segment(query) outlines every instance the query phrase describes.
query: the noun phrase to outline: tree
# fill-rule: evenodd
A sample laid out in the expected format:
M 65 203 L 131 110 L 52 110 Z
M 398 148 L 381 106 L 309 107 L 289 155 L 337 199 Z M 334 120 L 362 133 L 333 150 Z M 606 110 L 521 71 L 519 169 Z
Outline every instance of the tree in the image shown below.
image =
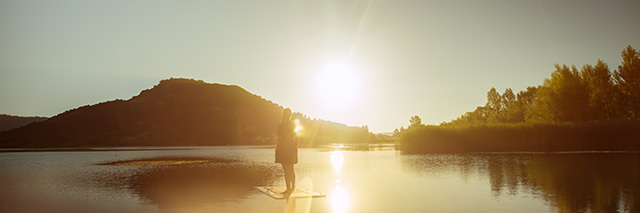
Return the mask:
M 621 95 L 623 100 L 622 105 L 625 118 L 630 119 L 640 119 L 640 54 L 633 48 L 629 45 L 623 50 L 621 55 L 623 60 L 621 65 L 613 72 L 614 80 L 620 88 Z
M 561 66 L 557 64 L 555 66 L 556 70 L 551 75 L 551 79 L 545 79 L 544 83 L 539 92 L 539 98 L 537 103 L 540 111 L 538 116 L 543 116 L 542 120 L 558 122 L 577 121 L 583 121 L 588 113 L 588 95 L 586 91 L 586 87 L 582 81 L 576 67 L 572 65 L 571 69 L 566 65 Z
M 398 137 L 400 135 L 400 131 L 396 128 L 397 129 L 394 129 L 393 133 L 393 137 Z
M 533 121 L 532 117 L 540 117 L 535 115 L 538 109 L 536 109 L 536 105 L 535 105 L 537 98 L 538 87 L 527 87 L 526 90 L 518 92 L 517 97 L 517 101 L 523 111 L 523 122 L 526 122 Z
M 606 120 L 618 117 L 615 112 L 617 103 L 616 102 L 618 96 L 613 84 L 613 81 L 607 64 L 600 60 L 599 59 L 595 66 L 589 65 L 584 65 L 580 73 L 581 78 L 587 88 L 589 103 L 589 120 Z
M 503 94 L 502 97 L 502 103 L 503 109 L 509 110 L 508 109 L 508 107 L 510 103 L 515 101 L 516 99 L 516 97 L 513 92 L 511 88 L 507 88 Z
M 520 122 L 524 122 L 524 109 L 521 103 L 516 100 L 516 96 L 513 92 L 511 88 L 507 88 L 502 96 L 502 100 L 503 110 L 500 114 L 499 118 L 501 119 L 501 122 L 515 123 Z
M 527 87 L 525 91 L 522 91 L 518 92 L 517 97 L 517 101 L 522 103 L 524 105 L 533 105 L 536 98 L 536 93 L 538 89 L 538 87 Z
M 487 102 L 485 106 L 485 110 L 487 110 L 487 115 L 486 113 L 487 121 L 487 122 L 492 123 L 496 123 L 501 122 L 500 113 L 503 109 L 503 105 L 502 96 L 497 92 L 495 88 L 492 87 L 487 93 Z
M 484 107 L 478 106 L 475 111 L 469 112 L 468 112 L 461 117 L 465 120 L 466 124 L 473 125 L 487 124 L 487 115 L 489 111 L 486 107 Z
M 496 113 L 496 114 L 500 112 L 502 108 L 502 96 L 497 92 L 495 88 L 492 87 L 487 93 L 487 102 L 486 107 Z
M 410 128 L 422 126 L 421 118 L 419 116 L 415 115 L 410 118 L 410 124 L 408 128 Z

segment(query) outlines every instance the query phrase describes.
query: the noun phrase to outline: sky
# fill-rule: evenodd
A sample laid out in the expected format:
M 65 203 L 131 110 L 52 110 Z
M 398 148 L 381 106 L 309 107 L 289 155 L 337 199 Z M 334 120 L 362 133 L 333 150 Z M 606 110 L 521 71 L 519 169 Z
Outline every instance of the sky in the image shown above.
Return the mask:
M 517 91 L 540 84 L 553 73 L 555 63 L 573 65 L 595 64 L 600 58 L 614 70 L 621 62 L 620 53 L 628 45 L 640 50 L 640 1 L 543 0 L 535 1 L 458 0 L 454 1 L 404 0 L 179 0 L 0 0 L 0 113 L 25 116 L 53 116 L 70 109 L 115 99 L 128 99 L 168 78 L 191 78 L 207 82 L 238 85 L 250 92 L 309 116 L 357 126 L 367 125 L 372 132 L 388 132 L 409 124 L 410 116 L 419 115 L 425 124 L 436 124 L 453 119 L 486 103 L 486 93 L 492 86 L 502 93 L 507 87 Z M 322 72 L 349 72 L 340 83 L 332 82 Z M 342 92 L 322 91 L 332 84 L 341 85 Z M 337 64 L 346 64 L 344 69 L 333 69 Z

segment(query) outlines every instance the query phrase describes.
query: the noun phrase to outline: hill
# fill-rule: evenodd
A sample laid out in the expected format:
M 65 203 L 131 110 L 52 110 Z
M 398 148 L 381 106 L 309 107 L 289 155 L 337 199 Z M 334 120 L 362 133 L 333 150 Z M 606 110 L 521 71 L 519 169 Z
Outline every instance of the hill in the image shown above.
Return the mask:
M 157 85 L 128 100 L 114 100 L 66 111 L 47 120 L 0 133 L 0 147 L 98 147 L 121 146 L 175 146 L 275 144 L 277 126 L 280 120 L 283 107 L 256 95 L 252 94 L 237 86 L 207 83 L 190 79 L 173 79 L 163 80 Z M 310 146 L 329 143 L 367 142 L 372 136 L 366 127 L 353 127 L 321 120 L 312 120 L 300 113 L 293 114 L 306 127 L 301 146 Z
M 35 122 L 42 121 L 48 119 L 45 117 L 30 117 L 14 116 L 10 115 L 0 114 L 0 132 L 5 131 L 19 127 L 24 126 L 30 123 Z

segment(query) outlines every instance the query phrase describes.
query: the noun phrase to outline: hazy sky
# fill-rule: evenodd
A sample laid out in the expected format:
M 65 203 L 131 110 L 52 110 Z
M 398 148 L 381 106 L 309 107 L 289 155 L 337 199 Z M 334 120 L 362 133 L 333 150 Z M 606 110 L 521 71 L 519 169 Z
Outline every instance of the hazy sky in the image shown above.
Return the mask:
M 547 1 L 421 0 L 408 1 L 402 0 L 373 1 L 359 0 L 229 0 L 177 1 L 93 0 L 0 0 L 0 114 L 52 116 L 73 108 L 115 99 L 128 99 L 170 77 L 194 78 L 212 83 L 234 84 L 274 102 L 310 116 L 359 126 L 366 125 L 374 132 L 386 132 L 408 124 L 410 116 L 419 115 L 425 123 L 435 124 L 453 119 L 486 103 L 486 91 L 495 86 L 501 93 L 508 86 L 516 92 L 527 87 L 541 84 L 552 72 L 554 63 L 578 65 L 593 64 L 600 58 L 613 69 L 621 62 L 620 53 L 628 44 L 640 50 L 640 1 L 582 1 L 552 0 Z M 316 90 L 318 74 L 329 64 L 342 61 L 350 64 L 358 82 L 358 94 L 339 107 L 329 107 Z

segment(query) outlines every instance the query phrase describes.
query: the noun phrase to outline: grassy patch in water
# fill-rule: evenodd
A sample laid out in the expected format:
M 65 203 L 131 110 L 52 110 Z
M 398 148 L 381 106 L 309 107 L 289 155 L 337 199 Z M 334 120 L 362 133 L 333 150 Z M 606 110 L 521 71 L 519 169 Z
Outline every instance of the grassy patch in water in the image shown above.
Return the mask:
M 236 160 L 222 159 L 218 158 L 206 157 L 180 156 L 160 156 L 162 157 L 144 158 L 136 159 L 119 161 L 115 161 L 102 163 L 98 163 L 97 165 L 102 165 L 125 166 L 151 166 L 174 165 L 188 164 L 211 163 L 225 163 L 236 162 Z

